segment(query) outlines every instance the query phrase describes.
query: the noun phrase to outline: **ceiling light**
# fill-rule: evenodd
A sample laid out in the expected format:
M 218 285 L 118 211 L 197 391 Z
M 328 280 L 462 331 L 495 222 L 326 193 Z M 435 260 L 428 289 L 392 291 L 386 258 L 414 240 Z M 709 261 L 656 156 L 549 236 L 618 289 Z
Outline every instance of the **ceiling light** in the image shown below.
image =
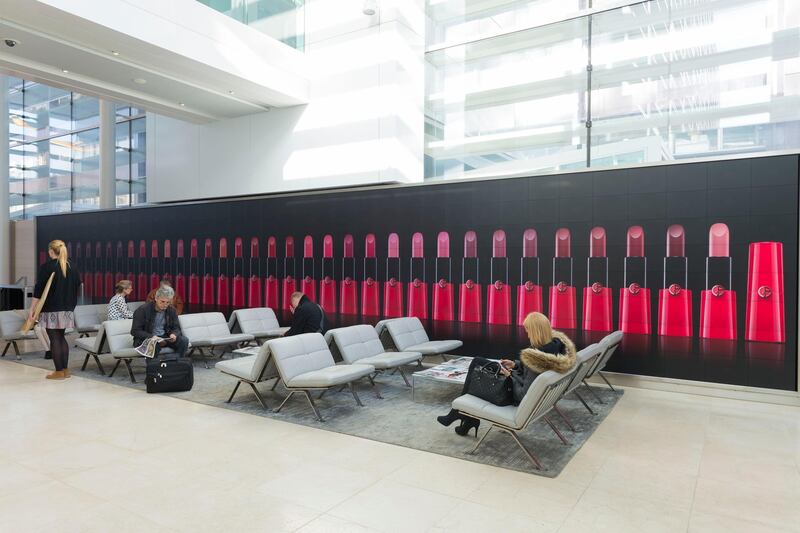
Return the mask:
M 179 104 L 181 107 L 185 107 L 185 104 L 183 102 L 179 102 Z
M 363 6 L 362 11 L 364 15 L 371 16 L 375 15 L 377 11 L 377 0 L 365 0 Z
M 69 70 L 65 69 L 62 69 L 62 73 L 69 73 Z
M 229 90 L 228 93 L 228 94 L 233 95 L 235 94 L 233 90 Z
M 137 84 L 143 85 L 147 83 L 147 82 L 145 79 L 141 78 L 133 78 L 135 79 L 131 80 Z
M 120 55 L 119 51 L 113 50 L 112 49 L 111 54 L 114 56 L 118 56 Z

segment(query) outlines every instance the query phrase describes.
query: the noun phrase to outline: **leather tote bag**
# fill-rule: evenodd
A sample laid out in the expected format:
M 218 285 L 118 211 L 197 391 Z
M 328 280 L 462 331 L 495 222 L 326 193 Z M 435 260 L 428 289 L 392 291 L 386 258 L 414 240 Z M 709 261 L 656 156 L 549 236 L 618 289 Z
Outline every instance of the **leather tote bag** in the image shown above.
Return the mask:
M 513 405 L 513 386 L 511 378 L 505 376 L 500 373 L 501 368 L 499 362 L 491 362 L 483 365 L 474 367 L 469 383 L 467 393 L 485 400 L 498 406 Z

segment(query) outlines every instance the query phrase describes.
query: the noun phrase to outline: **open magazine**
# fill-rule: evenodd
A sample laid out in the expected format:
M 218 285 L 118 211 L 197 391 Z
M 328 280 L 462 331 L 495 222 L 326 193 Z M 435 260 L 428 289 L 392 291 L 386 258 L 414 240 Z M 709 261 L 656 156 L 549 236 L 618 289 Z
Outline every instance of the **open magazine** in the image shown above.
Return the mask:
M 143 341 L 141 345 L 134 350 L 140 355 L 147 358 L 152 358 L 155 356 L 156 346 L 160 342 L 168 340 L 157 336 L 153 336 Z

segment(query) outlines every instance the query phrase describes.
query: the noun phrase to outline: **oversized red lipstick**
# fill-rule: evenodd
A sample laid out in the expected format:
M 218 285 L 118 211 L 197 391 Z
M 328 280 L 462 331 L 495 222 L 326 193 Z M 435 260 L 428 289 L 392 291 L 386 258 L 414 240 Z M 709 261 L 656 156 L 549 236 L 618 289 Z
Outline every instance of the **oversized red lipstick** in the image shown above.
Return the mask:
M 571 234 L 568 228 L 559 228 L 555 234 L 555 255 L 553 259 L 553 284 L 550 289 L 549 306 L 551 323 L 554 328 L 565 329 L 576 329 L 577 325 L 576 310 L 576 292 L 573 283 L 573 259 L 571 255 Z
M 139 245 L 138 260 L 137 279 L 136 284 L 137 300 L 141 301 L 145 301 L 150 290 L 148 286 L 148 276 L 147 272 L 148 268 L 147 261 L 147 246 L 145 240 L 140 240 Z M 97 279 L 96 281 L 96 288 L 97 286 Z
M 258 237 L 251 237 L 250 246 L 248 289 L 248 308 L 257 308 L 261 307 L 262 297 L 262 286 L 260 262 L 260 247 Z
M 417 232 L 412 235 L 412 252 L 410 261 L 409 280 L 407 292 L 408 306 L 408 316 L 415 316 L 422 320 L 428 319 L 428 285 L 426 281 L 426 268 L 424 254 L 424 238 L 422 233 Z
M 736 293 L 732 289 L 732 260 L 729 253 L 730 241 L 730 232 L 728 226 L 723 223 L 715 223 L 709 229 L 709 250 L 705 268 L 705 289 L 701 293 L 700 322 L 700 337 L 711 339 L 725 339 L 732 340 L 737 338 L 736 305 Z
M 216 300 L 215 295 L 215 285 L 213 259 L 213 250 L 212 241 L 210 238 L 206 238 L 204 244 L 203 271 L 203 283 L 202 302 L 204 306 L 213 306 Z
M 245 307 L 245 279 L 244 268 L 243 245 L 243 241 L 241 237 L 235 237 L 234 242 L 233 275 L 232 282 L 232 304 L 234 308 L 239 309 Z
M 176 246 L 176 262 L 175 285 L 176 294 L 181 295 L 187 295 L 186 288 L 186 278 L 185 273 L 186 269 L 185 256 L 185 248 L 183 239 L 178 239 Z
M 199 304 L 201 299 L 200 283 L 201 275 L 199 261 L 198 239 L 191 239 L 190 244 L 190 255 L 189 266 L 190 270 L 189 275 L 189 283 L 188 300 L 190 305 L 195 305 Z
M 658 318 L 658 335 L 669 336 L 692 337 L 692 292 L 687 288 L 688 282 L 688 260 L 685 254 L 685 242 L 686 234 L 683 226 L 674 223 L 666 231 L 666 252 L 663 265 L 663 280 L 662 287 L 659 291 Z
M 587 283 L 583 290 L 583 313 L 582 326 L 585 331 L 612 331 L 612 292 L 608 285 L 608 276 L 609 268 L 606 250 L 607 236 L 605 228 L 597 226 L 591 229 L 589 236 L 589 256 L 587 260 Z
M 312 301 L 317 302 L 316 291 L 316 283 L 313 236 L 309 235 L 304 236 L 303 251 L 303 259 L 301 267 L 301 274 L 302 278 L 301 285 L 301 291 Z
M 492 239 L 492 258 L 490 262 L 490 275 L 491 285 L 487 285 L 487 324 L 511 324 L 511 289 L 508 283 L 508 262 L 506 250 L 506 233 L 502 230 L 495 230 Z
M 523 252 L 520 261 L 520 284 L 517 288 L 517 324 L 522 325 L 527 315 L 533 312 L 543 312 L 542 288 L 540 284 L 540 267 L 538 253 L 538 235 L 535 229 L 526 229 L 523 234 Z
M 388 249 L 385 268 L 385 273 L 383 316 L 388 318 L 403 317 L 403 285 L 401 278 L 400 241 L 397 233 L 391 233 L 388 237 Z
M 289 310 L 291 306 L 291 297 L 292 293 L 296 292 L 297 288 L 295 277 L 296 277 L 296 268 L 295 259 L 294 240 L 293 236 L 287 236 L 285 240 L 284 276 L 282 283 L 282 292 L 283 296 L 282 309 Z
M 646 287 L 646 262 L 644 242 L 644 229 L 640 226 L 631 226 L 627 233 L 627 252 L 624 262 L 624 287 L 620 289 L 620 328 L 623 333 L 652 334 L 651 319 L 650 289 Z
M 452 321 L 454 318 L 454 291 L 452 281 L 452 262 L 450 256 L 450 243 L 449 234 L 443 231 L 438 234 L 437 239 L 437 256 L 435 266 L 435 278 L 437 281 L 433 288 L 433 320 L 438 321 Z
M 475 231 L 466 231 L 464 238 L 464 254 L 462 260 L 462 280 L 459 289 L 459 321 L 464 322 L 482 322 L 482 298 L 481 294 L 482 290 L 479 281 L 479 259 L 477 253 L 477 235 Z
M 150 269 L 149 290 L 157 288 L 160 283 L 161 269 L 159 255 L 159 245 L 157 240 L 151 240 Z
M 326 312 L 331 313 L 336 313 L 336 301 L 337 285 L 335 271 L 334 248 L 334 243 L 332 235 L 328 234 L 323 237 L 323 252 L 321 270 L 320 290 L 319 303 Z
M 279 296 L 278 271 L 277 252 L 277 239 L 273 236 L 269 236 L 267 240 L 267 249 L 265 270 L 266 278 L 264 282 L 264 302 L 266 306 L 274 310 L 278 310 L 280 301 Z
M 377 280 L 378 276 L 378 272 L 376 252 L 376 240 L 374 234 L 368 234 L 365 238 L 365 254 L 363 262 L 363 272 L 364 272 L 361 290 L 361 305 L 362 315 L 367 316 L 378 316 L 380 312 L 379 298 L 380 284 Z
M 342 282 L 340 288 L 340 313 L 348 315 L 358 315 L 358 299 L 355 269 L 354 244 L 354 239 L 352 235 L 348 234 L 343 238 Z
M 783 266 L 783 242 L 757 242 L 749 244 L 748 277 L 745 326 L 745 340 L 752 341 L 778 343 L 785 343 L 784 289 Z

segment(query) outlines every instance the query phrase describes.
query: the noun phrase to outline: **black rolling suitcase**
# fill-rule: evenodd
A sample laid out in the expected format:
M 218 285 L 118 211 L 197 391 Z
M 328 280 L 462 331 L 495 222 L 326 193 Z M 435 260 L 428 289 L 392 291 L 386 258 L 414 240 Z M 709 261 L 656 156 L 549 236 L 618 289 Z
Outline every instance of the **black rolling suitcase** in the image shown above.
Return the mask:
M 180 358 L 173 356 L 166 356 L 164 357 L 158 357 L 148 360 L 147 365 L 145 381 L 148 393 L 177 392 L 188 391 L 192 389 L 193 383 L 193 367 L 191 359 L 187 358 Z

